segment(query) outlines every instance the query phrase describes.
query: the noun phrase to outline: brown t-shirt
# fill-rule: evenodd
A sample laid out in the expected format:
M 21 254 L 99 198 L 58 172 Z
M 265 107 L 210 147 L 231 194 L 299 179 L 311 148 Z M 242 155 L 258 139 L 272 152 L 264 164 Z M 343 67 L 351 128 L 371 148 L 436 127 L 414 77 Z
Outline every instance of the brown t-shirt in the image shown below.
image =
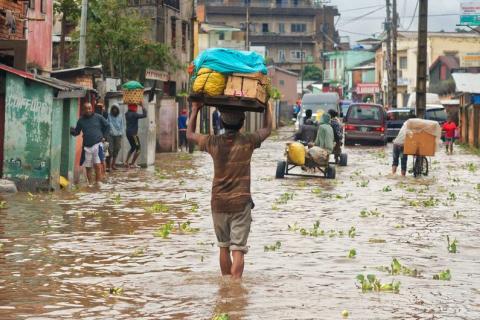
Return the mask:
M 248 203 L 252 201 L 250 190 L 250 165 L 253 152 L 255 148 L 259 148 L 262 142 L 260 136 L 256 133 L 227 133 L 222 135 L 210 136 L 199 146 L 200 150 L 208 152 L 213 157 L 214 167 L 214 176 L 212 190 L 211 206 L 214 213 L 234 213 L 243 211 Z

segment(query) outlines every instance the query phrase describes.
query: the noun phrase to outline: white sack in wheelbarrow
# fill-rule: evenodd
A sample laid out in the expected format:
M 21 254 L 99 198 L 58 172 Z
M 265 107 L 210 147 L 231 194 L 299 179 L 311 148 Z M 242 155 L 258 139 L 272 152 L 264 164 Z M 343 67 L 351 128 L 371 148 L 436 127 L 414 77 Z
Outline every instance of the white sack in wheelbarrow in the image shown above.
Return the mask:
M 308 148 L 307 154 L 310 159 L 314 161 L 317 165 L 323 166 L 327 164 L 328 164 L 329 158 L 329 151 L 325 149 L 316 146 L 309 149 Z
M 406 135 L 412 135 L 415 133 L 419 133 L 424 132 L 429 134 L 435 136 L 436 140 L 436 152 L 440 148 L 442 143 L 441 138 L 442 129 L 437 121 L 428 120 L 422 119 L 414 118 L 408 120 L 404 123 L 397 136 L 392 143 L 399 145 L 404 145 Z

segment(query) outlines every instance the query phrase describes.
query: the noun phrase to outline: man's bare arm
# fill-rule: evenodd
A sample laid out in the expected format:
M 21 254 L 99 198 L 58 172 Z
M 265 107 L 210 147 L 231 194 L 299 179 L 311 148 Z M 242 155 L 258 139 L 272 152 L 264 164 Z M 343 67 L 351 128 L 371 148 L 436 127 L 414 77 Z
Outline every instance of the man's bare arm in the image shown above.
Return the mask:
M 194 143 L 198 145 L 205 141 L 207 139 L 207 135 L 200 134 L 196 132 L 197 117 L 199 112 L 203 106 L 201 103 L 197 102 L 192 102 L 192 112 L 189 119 L 187 127 L 187 138 L 189 141 Z
M 270 103 L 269 103 L 267 108 L 266 109 L 264 119 L 263 126 L 261 129 L 257 130 L 257 134 L 260 136 L 261 140 L 262 141 L 266 140 L 270 135 L 272 130 L 272 107 Z

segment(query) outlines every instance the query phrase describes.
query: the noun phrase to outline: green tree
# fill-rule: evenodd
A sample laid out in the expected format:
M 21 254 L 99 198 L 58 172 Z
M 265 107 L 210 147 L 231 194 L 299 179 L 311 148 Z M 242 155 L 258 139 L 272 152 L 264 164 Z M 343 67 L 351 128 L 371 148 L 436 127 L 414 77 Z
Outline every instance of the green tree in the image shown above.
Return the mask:
M 79 0 L 59 0 L 54 2 L 54 13 L 61 15 L 61 26 L 60 51 L 60 67 L 63 68 L 65 67 L 66 53 L 65 42 L 65 38 L 69 31 L 74 28 L 77 24 L 78 20 L 80 16 L 80 5 Z
M 169 71 L 175 71 L 179 66 L 175 58 L 171 55 L 170 50 L 167 46 L 147 39 L 149 32 L 148 20 L 140 17 L 134 9 L 128 8 L 126 0 L 95 0 L 90 2 L 90 11 L 87 35 L 88 57 L 89 63 L 96 64 L 100 63 L 104 66 L 106 73 L 113 77 L 118 77 L 123 80 L 143 80 L 145 69 L 150 67 L 160 69 L 169 67 Z
M 323 77 L 322 78 L 322 73 L 321 69 L 316 66 L 312 64 L 311 64 L 304 66 L 304 74 L 303 76 L 304 80 L 311 81 L 321 81 Z

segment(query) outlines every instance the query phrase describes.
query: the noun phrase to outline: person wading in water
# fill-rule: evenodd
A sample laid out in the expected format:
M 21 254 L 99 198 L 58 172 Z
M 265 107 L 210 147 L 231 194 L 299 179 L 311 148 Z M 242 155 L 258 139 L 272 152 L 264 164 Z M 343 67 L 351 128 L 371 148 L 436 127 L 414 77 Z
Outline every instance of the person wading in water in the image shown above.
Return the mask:
M 262 128 L 253 133 L 239 133 L 244 123 L 245 117 L 245 112 L 224 110 L 221 114 L 221 121 L 226 132 L 221 135 L 205 135 L 196 133 L 197 116 L 203 105 L 193 101 L 192 106 L 192 112 L 187 129 L 187 136 L 188 140 L 197 144 L 201 150 L 209 153 L 213 159 L 214 165 L 214 175 L 211 200 L 212 215 L 214 228 L 220 250 L 220 266 L 222 275 L 230 275 L 234 279 L 241 279 L 244 268 L 244 255 L 248 250 L 247 243 L 251 222 L 251 210 L 254 206 L 250 191 L 250 167 L 251 159 L 254 149 L 259 148 L 262 142 L 271 134 L 272 120 L 271 106 L 266 111 Z

